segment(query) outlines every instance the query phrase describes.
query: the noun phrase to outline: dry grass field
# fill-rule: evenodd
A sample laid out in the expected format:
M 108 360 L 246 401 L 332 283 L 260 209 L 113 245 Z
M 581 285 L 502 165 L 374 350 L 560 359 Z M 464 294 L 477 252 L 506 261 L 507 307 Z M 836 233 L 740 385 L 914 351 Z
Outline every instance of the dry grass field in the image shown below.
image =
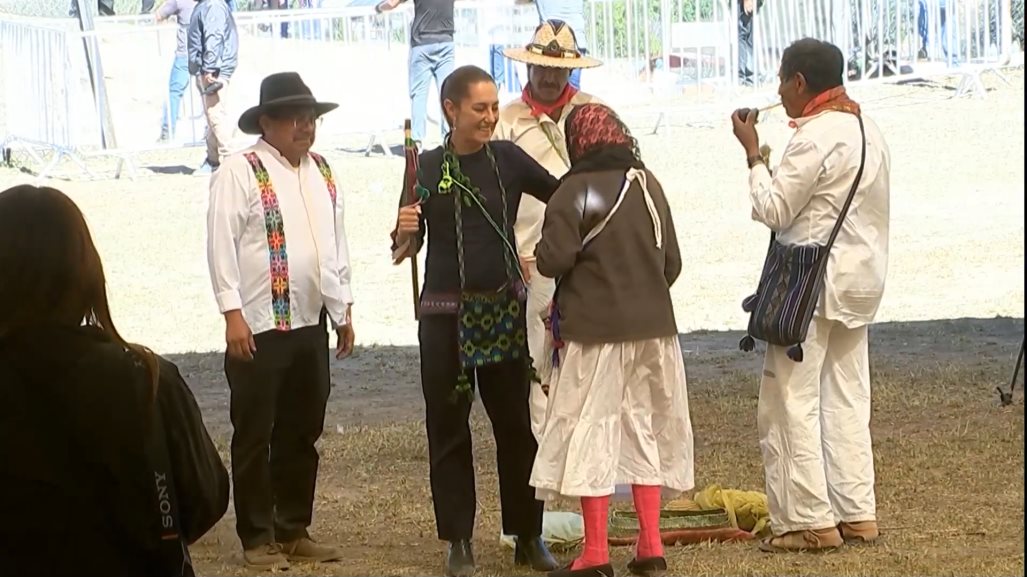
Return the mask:
M 887 296 L 871 341 L 874 369 L 874 416 L 880 519 L 886 535 L 878 545 L 825 555 L 765 556 L 748 544 L 682 546 L 669 551 L 672 575 L 1024 575 L 1024 405 L 1019 394 L 1013 407 L 999 408 L 994 387 L 1007 385 L 1018 345 L 1024 334 L 1024 82 L 1022 70 L 1010 72 L 1011 87 L 987 81 L 993 89 L 984 100 L 949 99 L 955 81 L 859 87 L 854 94 L 888 137 L 893 159 L 891 257 Z M 333 364 L 334 386 L 323 440 L 314 535 L 347 548 L 348 559 L 335 565 L 293 567 L 294 575 L 439 575 L 444 550 L 434 537 L 417 369 L 416 333 L 409 293 L 409 269 L 390 265 L 387 248 L 402 167 L 400 158 L 354 154 L 358 139 L 322 139 L 318 147 L 333 162 L 346 204 L 356 283 L 355 326 L 360 347 L 351 359 Z M 736 344 L 745 319 L 739 304 L 757 280 L 767 233 L 749 219 L 742 156 L 725 117 L 729 104 L 677 111 L 672 131 L 648 136 L 656 109 L 632 106 L 624 113 L 637 130 L 643 155 L 670 195 L 686 265 L 673 293 L 689 379 L 698 484 L 760 490 L 763 482 L 754 424 L 759 355 L 739 353 Z M 105 260 L 114 317 L 123 333 L 178 362 L 200 402 L 209 426 L 228 460 L 227 390 L 221 370 L 222 325 L 211 295 L 204 254 L 205 180 L 182 173 L 202 160 L 200 149 L 144 153 L 137 179 L 79 181 L 69 165 L 50 184 L 68 192 L 84 210 Z M 519 575 L 500 543 L 493 444 L 487 422 L 474 411 L 480 506 L 477 547 L 481 575 Z M 251 575 L 242 565 L 232 512 L 192 549 L 200 575 Z M 764 120 L 761 132 L 777 152 L 783 149 L 789 130 L 780 114 Z M 33 177 L 15 168 L 0 168 L 0 190 Z M 614 556 L 621 567 L 631 554 L 625 549 Z M 93 162 L 96 172 L 110 171 L 112 164 Z

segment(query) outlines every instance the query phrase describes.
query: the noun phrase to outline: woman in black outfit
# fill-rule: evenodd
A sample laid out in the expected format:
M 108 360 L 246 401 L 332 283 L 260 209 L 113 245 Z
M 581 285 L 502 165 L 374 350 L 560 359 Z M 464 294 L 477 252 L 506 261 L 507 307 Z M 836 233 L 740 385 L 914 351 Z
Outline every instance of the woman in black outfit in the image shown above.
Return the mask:
M 440 93 L 451 131 L 443 146 L 420 154 L 419 202 L 400 208 L 393 248 L 410 245 L 404 256 L 416 254 L 427 232 L 428 247 L 419 331 L 422 388 L 425 401 L 432 492 L 439 538 L 450 543 L 446 569 L 449 576 L 471 575 L 475 569 L 471 544 L 476 504 L 469 415 L 475 387 L 479 392 L 493 427 L 496 442 L 504 534 L 516 535 L 515 563 L 546 572 L 558 567 L 541 540 L 543 503 L 536 500 L 529 479 L 537 448 L 529 417 L 530 360 L 526 343 L 525 292 L 512 228 L 523 192 L 546 202 L 558 186 L 557 180 L 512 142 L 490 142 L 499 112 L 498 92 L 493 79 L 481 68 L 467 66 L 456 69 L 444 82 Z
M 115 328 L 109 311 L 102 265 L 81 212 L 70 199 L 55 189 L 20 186 L 0 192 L 0 303 L 0 359 L 0 575 L 180 577 L 194 575 L 186 548 L 212 527 L 227 510 L 229 487 L 227 472 L 205 428 L 196 401 L 174 365 L 138 345 L 126 343 Z

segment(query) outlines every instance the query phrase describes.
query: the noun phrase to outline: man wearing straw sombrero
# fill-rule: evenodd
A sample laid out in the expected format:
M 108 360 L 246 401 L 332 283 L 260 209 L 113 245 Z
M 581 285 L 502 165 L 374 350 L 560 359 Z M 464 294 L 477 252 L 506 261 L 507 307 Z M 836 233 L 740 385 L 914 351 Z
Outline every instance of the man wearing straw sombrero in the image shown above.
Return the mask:
M 338 560 L 343 555 L 338 548 L 315 543 L 307 532 L 311 523 L 319 457 L 315 445 L 322 432 L 330 385 L 327 324 L 338 334 L 336 358 L 348 357 L 353 348 L 351 272 L 342 198 L 327 160 L 311 151 L 320 117 L 338 105 L 317 101 L 296 72 L 286 72 L 269 75 L 260 85 L 260 103 L 244 112 L 237 123 L 243 133 L 261 136 L 254 145 L 228 157 L 211 178 L 208 217 L 208 261 L 215 298 L 226 324 L 225 373 L 230 387 L 231 455 L 237 530 L 249 567 L 286 569 L 289 562 L 318 562 Z
M 566 118 L 575 107 L 600 101 L 593 96 L 579 91 L 569 83 L 572 70 L 601 66 L 601 61 L 583 55 L 577 44 L 575 33 L 565 22 L 550 19 L 538 26 L 530 42 L 523 48 L 508 48 L 503 53 L 510 59 L 527 64 L 529 80 L 520 98 L 506 105 L 501 111 L 493 139 L 512 141 L 556 177 L 560 177 L 569 170 L 569 163 L 564 132 Z M 540 240 L 545 205 L 534 198 L 523 197 L 514 227 L 521 264 L 529 287 L 527 309 L 529 349 L 539 374 L 543 374 L 540 365 L 544 362 L 543 345 L 545 334 L 543 315 L 547 312 L 555 287 L 554 280 L 540 276 L 535 266 L 534 248 Z M 537 438 L 541 433 L 546 409 L 545 387 L 548 383 L 533 388 L 530 396 L 532 428 Z

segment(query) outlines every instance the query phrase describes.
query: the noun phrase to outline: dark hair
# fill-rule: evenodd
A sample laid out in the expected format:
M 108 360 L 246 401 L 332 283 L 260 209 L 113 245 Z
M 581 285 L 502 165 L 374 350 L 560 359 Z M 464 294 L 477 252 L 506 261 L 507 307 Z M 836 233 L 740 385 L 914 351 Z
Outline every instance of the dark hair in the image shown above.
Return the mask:
M 458 106 L 467 95 L 471 85 L 481 82 L 490 82 L 495 83 L 494 79 L 488 72 L 481 68 L 473 65 L 467 65 L 456 68 L 443 82 L 440 89 L 440 100 L 443 105 L 443 114 L 445 114 L 444 101 L 449 100 Z M 447 121 L 452 125 L 452 120 L 447 117 Z
M 789 79 L 800 72 L 805 79 L 808 86 L 808 91 L 815 95 L 843 84 L 844 68 L 844 56 L 838 47 L 830 43 L 811 38 L 803 38 L 793 43 L 784 50 L 781 61 L 781 73 L 782 79 Z
M 0 301 L 9 304 L 0 308 L 0 336 L 30 326 L 49 325 L 77 327 L 84 324 L 95 327 L 113 341 L 132 353 L 146 366 L 155 394 L 158 377 L 158 363 L 153 353 L 141 346 L 127 343 L 116 330 L 109 311 L 103 267 L 82 213 L 70 198 L 54 188 L 20 185 L 0 192 L 0 267 L 4 279 L 0 284 Z

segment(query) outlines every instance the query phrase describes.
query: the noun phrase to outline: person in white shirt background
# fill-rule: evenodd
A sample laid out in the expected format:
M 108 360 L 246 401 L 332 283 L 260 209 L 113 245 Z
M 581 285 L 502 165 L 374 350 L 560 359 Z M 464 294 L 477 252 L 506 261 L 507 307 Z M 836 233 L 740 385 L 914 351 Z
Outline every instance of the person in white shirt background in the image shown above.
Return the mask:
M 566 119 L 575 107 L 600 100 L 575 88 L 568 82 L 573 69 L 600 67 L 601 61 L 583 55 L 577 46 L 575 31 L 561 20 L 550 20 L 538 26 L 530 42 L 525 48 L 504 50 L 504 55 L 513 60 L 527 64 L 529 81 L 520 97 L 504 106 L 500 113 L 493 140 L 509 140 L 516 144 L 551 174 L 559 178 L 568 171 L 570 166 L 566 148 L 565 129 Z M 527 324 L 529 350 L 538 373 L 543 375 L 545 330 L 543 315 L 547 314 L 555 288 L 555 280 L 539 275 L 535 263 L 535 246 L 539 244 L 546 205 L 532 197 L 523 196 L 514 226 L 522 269 L 528 285 Z M 530 395 L 532 431 L 538 439 L 542 434 L 547 403 L 545 392 L 549 383 L 533 386 Z
M 320 117 L 338 104 L 318 102 L 296 72 L 270 74 L 260 85 L 260 104 L 244 112 L 238 123 L 241 132 L 262 136 L 253 146 L 229 156 L 211 179 L 207 252 L 212 283 L 219 309 L 225 318 L 227 350 L 224 369 L 231 390 L 230 413 L 233 430 L 231 455 L 237 530 L 248 566 L 285 569 L 289 562 L 338 560 L 342 555 L 338 548 L 316 544 L 309 535 L 319 458 L 315 445 L 321 434 L 330 387 L 327 324 L 329 318 L 338 336 L 336 358 L 348 357 L 353 348 L 351 270 L 344 224 L 343 199 L 325 159 L 311 151 Z
M 776 241 L 788 245 L 826 244 L 860 167 L 862 140 L 858 118 L 862 118 L 866 137 L 865 167 L 850 207 L 829 256 L 820 299 L 809 328 L 801 363 L 788 358 L 787 347 L 767 346 L 758 405 L 758 426 L 773 536 L 759 546 L 769 552 L 830 549 L 848 542 L 868 542 L 877 538 L 875 479 L 870 427 L 871 401 L 867 327 L 874 320 L 883 294 L 888 261 L 890 180 L 890 153 L 880 129 L 846 93 L 843 83 L 845 59 L 837 46 L 807 37 L 790 45 L 781 56 L 779 96 L 795 131 L 772 176 L 760 155 L 755 113 L 732 115 L 733 130 L 748 156 L 752 218 L 777 233 Z

